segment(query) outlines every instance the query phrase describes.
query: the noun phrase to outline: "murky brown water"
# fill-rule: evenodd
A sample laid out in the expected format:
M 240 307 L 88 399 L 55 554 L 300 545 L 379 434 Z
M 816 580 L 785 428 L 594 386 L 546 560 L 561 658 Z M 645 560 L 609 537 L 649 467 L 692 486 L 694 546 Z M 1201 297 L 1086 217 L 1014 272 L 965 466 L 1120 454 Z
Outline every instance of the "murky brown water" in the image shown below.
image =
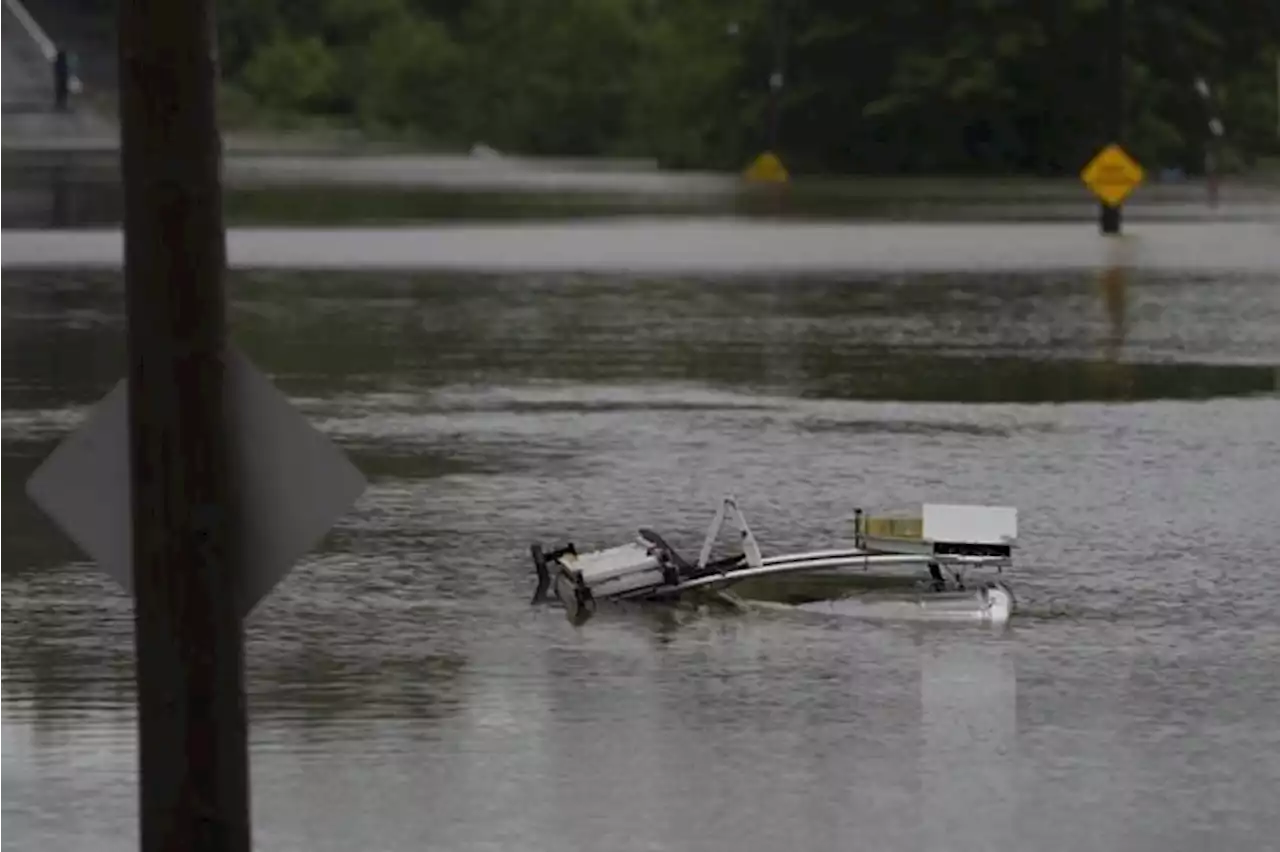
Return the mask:
M 371 477 L 366 497 L 255 613 L 248 624 L 255 834 L 260 850 L 1045 849 L 1278 849 L 1280 586 L 1272 577 L 1280 500 L 1280 281 L 1273 270 L 1214 272 L 1208 256 L 1195 274 L 1148 270 L 1107 278 L 1080 272 L 859 273 L 743 279 L 553 274 L 236 273 L 233 318 L 237 342 Z M 24 477 L 123 371 L 119 281 L 115 272 L 4 272 L 3 762 L 5 849 L 133 849 L 136 835 L 130 604 L 39 517 L 21 494 Z M 1024 543 L 1013 582 L 1027 611 L 1008 632 L 868 623 L 810 614 L 618 614 L 572 628 L 559 611 L 529 609 L 528 543 L 570 536 L 581 545 L 612 543 L 649 524 L 691 549 L 723 492 L 736 492 L 758 536 L 772 550 L 845 536 L 853 506 L 932 499 L 1018 505 Z

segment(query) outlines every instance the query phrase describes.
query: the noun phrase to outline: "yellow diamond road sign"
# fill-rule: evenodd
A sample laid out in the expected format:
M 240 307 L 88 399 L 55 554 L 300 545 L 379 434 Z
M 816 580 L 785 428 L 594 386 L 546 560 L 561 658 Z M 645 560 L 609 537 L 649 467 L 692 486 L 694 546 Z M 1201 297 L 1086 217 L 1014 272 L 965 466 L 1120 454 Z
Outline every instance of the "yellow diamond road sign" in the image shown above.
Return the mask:
M 745 171 L 744 175 L 747 180 L 752 182 L 785 183 L 789 180 L 789 174 L 778 157 L 770 151 L 766 151 L 758 156 Z
M 1113 207 L 1120 205 L 1123 201 L 1144 179 L 1143 168 L 1121 148 L 1115 144 L 1110 144 L 1101 150 L 1085 167 L 1081 173 L 1081 177 L 1084 182 L 1102 202 Z

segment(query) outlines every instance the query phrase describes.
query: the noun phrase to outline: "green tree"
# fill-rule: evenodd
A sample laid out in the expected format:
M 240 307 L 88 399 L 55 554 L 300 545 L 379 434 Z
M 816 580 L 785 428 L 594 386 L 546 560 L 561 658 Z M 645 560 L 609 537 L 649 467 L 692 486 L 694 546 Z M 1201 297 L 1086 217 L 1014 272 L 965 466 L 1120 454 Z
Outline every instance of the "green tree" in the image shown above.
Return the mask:
M 312 35 L 292 36 L 278 32 L 272 39 L 254 53 L 245 66 L 241 75 L 246 90 L 266 105 L 287 111 L 304 112 L 325 110 L 329 105 L 339 68 L 321 40 Z
M 482 141 L 515 153 L 578 155 L 618 153 L 655 156 L 670 166 L 740 168 L 767 143 L 770 75 L 782 44 L 786 84 L 780 102 L 780 152 L 793 171 L 1075 173 L 1108 138 L 1107 0 L 898 0 L 892 3 L 852 3 L 845 0 L 289 0 L 228 0 L 219 7 L 224 78 L 273 111 L 327 116 L 363 127 L 417 132 L 461 144 Z M 1280 149 L 1276 134 L 1275 58 L 1280 48 L 1280 2 L 1223 3 L 1218 0 L 1126 0 L 1126 145 L 1147 166 L 1201 166 L 1209 116 L 1193 85 L 1199 75 L 1209 80 L 1226 133 L 1223 152 L 1240 163 Z
M 502 148 L 541 154 L 594 154 L 611 149 L 625 125 L 639 44 L 638 27 L 628 0 L 476 0 L 461 18 L 459 38 L 466 50 L 466 80 L 460 87 L 469 101 L 465 125 L 471 135 Z
M 417 127 L 447 137 L 458 114 L 458 95 L 463 87 L 464 55 L 443 25 L 431 19 L 407 16 L 403 21 L 385 21 L 373 34 L 360 66 L 360 73 L 353 76 L 362 84 L 354 95 L 362 123 L 402 129 Z

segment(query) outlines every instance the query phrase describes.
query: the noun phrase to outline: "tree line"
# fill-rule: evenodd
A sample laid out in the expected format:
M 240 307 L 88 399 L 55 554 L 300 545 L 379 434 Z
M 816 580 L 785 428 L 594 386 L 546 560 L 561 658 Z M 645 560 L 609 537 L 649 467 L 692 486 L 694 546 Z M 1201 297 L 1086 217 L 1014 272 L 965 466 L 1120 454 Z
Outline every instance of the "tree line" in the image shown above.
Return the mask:
M 739 168 L 772 141 L 792 171 L 906 173 L 1074 173 L 1108 139 L 1108 0 L 436 0 L 221 0 L 218 5 L 220 54 L 226 95 L 276 118 L 317 120 L 458 147 L 481 141 L 503 151 L 566 156 L 613 155 L 654 157 L 670 167 Z M 1277 69 L 1280 58 L 1280 3 L 1269 0 L 1126 0 L 1124 77 L 1126 145 L 1149 168 L 1201 169 L 1211 110 L 1226 127 L 1218 162 L 1250 166 L 1258 156 L 1280 154 Z M 1195 90 L 1197 76 L 1210 83 L 1212 106 Z M 769 79 L 778 69 L 782 84 L 774 102 Z

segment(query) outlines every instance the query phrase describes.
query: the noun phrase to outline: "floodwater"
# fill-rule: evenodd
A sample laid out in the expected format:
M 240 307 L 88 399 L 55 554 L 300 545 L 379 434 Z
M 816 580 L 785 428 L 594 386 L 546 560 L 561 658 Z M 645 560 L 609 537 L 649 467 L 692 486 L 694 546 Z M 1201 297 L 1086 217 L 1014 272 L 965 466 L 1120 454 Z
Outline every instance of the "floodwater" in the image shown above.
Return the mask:
M 989 273 L 1038 270 L 1048 273 L 1134 269 L 1199 275 L 1273 272 L 1276 266 L 1280 226 L 1262 222 L 1222 223 L 1151 222 L 1132 225 L 1122 238 L 1104 237 L 1088 225 L 1037 223 L 838 223 L 746 221 L 726 218 L 634 218 L 553 223 L 321 228 L 293 227 L 230 228 L 226 234 L 227 263 L 234 268 L 266 270 L 400 270 L 554 274 L 559 273 L 697 276 L 837 275 L 872 271 L 884 274 L 965 270 Z M 6 230 L 3 239 L 3 266 L 16 269 L 121 268 L 124 244 L 120 228 L 74 230 Z
M 1226 246 L 1256 235 L 1202 244 L 1191 273 L 1159 264 L 1116 270 L 1000 268 L 756 274 L 360 271 L 237 270 L 230 280 L 235 341 L 371 478 L 368 493 L 248 620 L 254 838 L 260 850 L 1024 850 L 1280 849 L 1280 690 L 1276 511 L 1280 500 L 1280 278 L 1258 242 L 1245 265 Z M 4 286 L 3 768 L 5 849 L 118 850 L 137 845 L 130 603 L 35 512 L 21 491 L 24 478 L 124 371 L 118 271 L 13 268 L 6 236 Z M 529 607 L 531 541 L 615 544 L 646 524 L 690 552 L 724 493 L 734 493 L 766 550 L 848 541 L 853 508 L 924 500 L 998 502 L 1019 507 L 1022 541 L 1012 582 L 1024 610 L 1009 629 L 864 622 L 835 613 L 607 612 L 576 628 L 558 610 Z
M 239 226 L 272 225 L 304 226 L 417 224 L 594 217 L 697 215 L 779 220 L 1090 222 L 1097 218 L 1097 203 L 1078 179 L 953 179 L 885 177 L 830 178 L 799 174 L 788 187 L 749 186 L 731 174 L 662 171 L 644 163 L 428 155 L 394 156 L 261 154 L 227 142 L 224 157 L 224 205 L 228 223 Z M 101 151 L 77 136 L 66 140 L 75 148 L 62 152 L 47 150 L 54 139 L 26 140 L 17 132 L 12 143 L 6 139 L 4 218 L 6 228 L 73 229 L 119 225 L 122 214 L 122 196 L 115 142 L 106 140 Z M 1166 182 L 1154 174 L 1125 202 L 1125 218 L 1132 222 L 1280 222 L 1280 181 L 1275 177 L 1226 177 L 1219 189 L 1219 202 L 1211 206 L 1202 180 Z

